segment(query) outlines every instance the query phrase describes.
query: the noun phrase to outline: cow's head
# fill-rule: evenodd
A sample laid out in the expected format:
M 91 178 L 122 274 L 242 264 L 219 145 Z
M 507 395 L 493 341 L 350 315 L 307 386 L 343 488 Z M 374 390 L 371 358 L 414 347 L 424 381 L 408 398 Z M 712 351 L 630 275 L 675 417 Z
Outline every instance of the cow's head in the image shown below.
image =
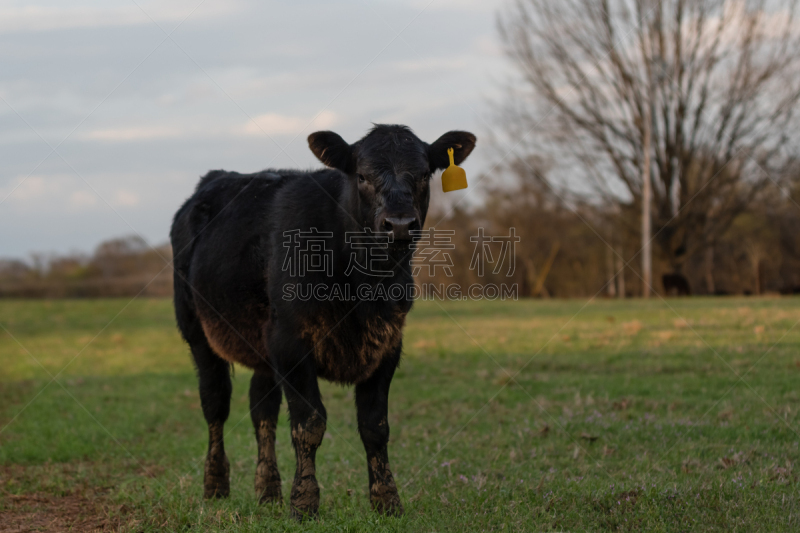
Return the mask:
M 462 131 L 452 131 L 444 134 L 431 145 L 422 141 L 407 127 L 400 125 L 376 125 L 366 136 L 350 145 L 334 132 L 324 131 L 313 133 L 308 137 L 309 147 L 319 160 L 327 166 L 340 170 L 348 176 L 349 191 L 356 204 L 354 211 L 360 225 L 378 232 L 392 232 L 395 243 L 406 243 L 411 241 L 411 231 L 422 229 L 429 205 L 431 176 L 435 171 L 449 167 L 448 148 L 454 148 L 454 161 L 458 166 L 472 151 L 477 140 L 473 134 Z

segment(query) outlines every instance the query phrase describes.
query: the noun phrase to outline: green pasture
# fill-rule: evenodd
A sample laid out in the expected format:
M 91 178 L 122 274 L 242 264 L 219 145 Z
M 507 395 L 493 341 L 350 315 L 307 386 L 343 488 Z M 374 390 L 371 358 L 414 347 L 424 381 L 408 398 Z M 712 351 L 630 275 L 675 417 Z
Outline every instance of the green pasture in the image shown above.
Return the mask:
M 0 528 L 35 523 L 37 512 L 76 524 L 75 530 L 100 520 L 106 529 L 199 531 L 800 531 L 800 324 L 800 299 L 775 297 L 619 301 L 419 302 L 407 320 L 404 360 L 393 383 L 390 400 L 390 459 L 407 513 L 399 519 L 377 517 L 369 508 L 365 456 L 357 433 L 352 389 L 324 383 L 322 389 L 329 416 L 327 434 L 317 456 L 322 498 L 319 521 L 299 524 L 290 520 L 287 506 L 258 506 L 253 488 L 257 448 L 248 412 L 249 371 L 236 366 L 231 415 L 226 426 L 226 450 L 231 463 L 231 498 L 220 501 L 202 500 L 202 476 L 207 437 L 188 349 L 177 333 L 170 300 L 117 299 L 37 301 L 0 300 Z M 278 455 L 287 503 L 294 465 L 284 401 L 278 432 Z M 73 501 L 93 502 L 85 511 L 66 510 Z

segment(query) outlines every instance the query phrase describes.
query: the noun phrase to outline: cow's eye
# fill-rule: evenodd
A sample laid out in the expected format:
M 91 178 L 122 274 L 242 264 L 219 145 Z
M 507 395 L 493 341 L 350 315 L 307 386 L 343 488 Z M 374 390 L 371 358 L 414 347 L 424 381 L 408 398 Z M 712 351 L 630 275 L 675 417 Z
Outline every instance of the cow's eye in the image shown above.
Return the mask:
M 366 183 L 366 180 L 364 176 L 360 174 L 357 174 L 358 180 L 360 184 L 362 184 Z

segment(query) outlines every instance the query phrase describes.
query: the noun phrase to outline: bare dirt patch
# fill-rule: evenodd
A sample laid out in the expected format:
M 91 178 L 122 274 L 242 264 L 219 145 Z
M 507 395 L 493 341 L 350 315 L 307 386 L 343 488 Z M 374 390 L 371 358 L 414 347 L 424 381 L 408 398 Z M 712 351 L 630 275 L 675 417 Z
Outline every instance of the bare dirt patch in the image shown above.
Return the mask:
M 58 496 L 44 493 L 20 494 L 3 494 L 6 504 L 0 512 L 0 532 L 19 532 L 40 531 L 59 532 L 63 531 L 80 532 L 111 531 L 119 530 L 121 526 L 119 509 L 116 509 L 116 517 L 112 518 L 110 510 L 101 497 L 90 498 L 77 494 Z
M 132 519 L 131 510 L 126 506 L 114 504 L 109 497 L 109 487 L 113 486 L 113 482 L 102 465 L 87 462 L 83 463 L 46 464 L 33 466 L 11 465 L 0 466 L 0 532 L 20 532 L 38 531 L 59 532 L 63 531 L 78 532 L 117 531 L 124 528 Z

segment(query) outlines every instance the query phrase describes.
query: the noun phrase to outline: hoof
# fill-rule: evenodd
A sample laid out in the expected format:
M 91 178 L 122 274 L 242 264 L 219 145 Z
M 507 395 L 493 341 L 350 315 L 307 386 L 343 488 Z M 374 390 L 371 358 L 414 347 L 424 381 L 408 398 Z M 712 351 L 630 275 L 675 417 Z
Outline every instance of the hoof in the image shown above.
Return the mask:
M 403 506 L 400 500 L 398 492 L 394 481 L 390 478 L 388 483 L 377 482 L 371 485 L 370 490 L 370 502 L 374 511 L 386 516 L 401 516 L 404 512 Z
M 268 504 L 272 503 L 277 504 L 283 504 L 283 501 L 280 482 L 276 485 L 272 484 L 267 486 L 262 490 L 256 489 L 256 495 L 259 496 L 259 504 Z
M 226 456 L 223 456 L 222 461 L 206 459 L 204 475 L 204 499 L 229 497 L 230 489 L 229 473 L 230 469 L 229 462 Z
M 291 511 L 291 516 L 295 521 L 301 522 L 311 520 L 317 520 L 319 515 L 318 510 L 318 506 L 311 508 L 299 508 L 292 504 Z
M 320 499 L 319 487 L 314 475 L 302 478 L 296 478 L 291 491 L 291 513 L 293 518 L 301 521 L 307 518 L 317 518 Z
M 371 505 L 374 511 L 382 515 L 394 517 L 401 517 L 404 513 L 404 509 L 399 497 L 400 496 L 396 494 L 382 497 L 371 497 L 370 499 Z
M 265 462 L 259 462 L 256 470 L 255 481 L 255 492 L 260 504 L 271 503 L 283 504 L 280 474 L 274 466 L 271 469 Z

